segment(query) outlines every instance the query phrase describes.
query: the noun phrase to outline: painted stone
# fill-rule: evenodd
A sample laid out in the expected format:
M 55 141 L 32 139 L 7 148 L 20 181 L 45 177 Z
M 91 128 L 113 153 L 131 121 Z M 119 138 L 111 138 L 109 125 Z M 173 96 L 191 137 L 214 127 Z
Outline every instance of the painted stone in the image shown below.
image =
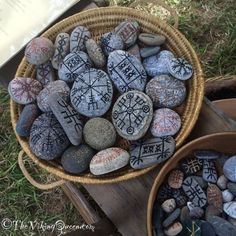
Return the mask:
M 223 169 L 224 174 L 226 177 L 228 179 L 233 182 L 236 182 L 236 156 L 233 156 L 229 158 L 225 163 Z
M 195 206 L 204 207 L 207 201 L 206 195 L 205 193 L 196 181 L 195 179 L 189 176 L 183 182 L 183 183 L 182 187 L 185 193 L 188 197 L 193 203 Z
M 183 228 L 180 222 L 175 222 L 175 223 L 171 225 L 167 228 L 164 230 L 165 234 L 168 236 L 173 236 L 177 235 L 181 232 Z
M 138 22 L 134 20 L 127 20 L 122 22 L 114 29 L 114 33 L 120 36 L 122 39 L 126 48 L 130 47 L 131 45 L 135 44 L 140 28 Z
M 178 106 L 182 104 L 185 99 L 186 95 L 186 88 L 183 82 L 172 77 L 167 75 L 161 75 L 155 77 L 148 82 L 146 86 L 146 93 L 151 99 L 152 100 L 155 107 L 160 108 L 164 107 L 167 108 L 173 108 Z
M 138 90 L 143 91 L 145 87 L 146 83 L 147 77 L 146 73 L 140 61 L 134 56 L 124 51 L 120 50 L 117 50 L 110 53 L 108 59 L 107 67 L 108 73 L 111 79 L 114 83 L 119 92 L 122 93 L 126 92 L 130 90 Z
M 174 198 L 170 198 L 172 199 L 167 199 L 167 200 L 163 202 L 161 206 L 164 211 L 164 212 L 169 213 L 173 212 L 176 207 L 176 203 Z
M 82 139 L 82 131 L 83 123 L 81 118 L 79 114 L 61 97 L 59 93 L 52 93 L 49 97 L 48 101 L 50 108 L 57 119 L 63 128 L 66 134 L 70 141 L 73 145 L 78 145 L 81 143 Z
M 192 176 L 197 182 L 200 186 L 202 189 L 206 189 L 208 185 L 206 181 L 200 176 Z
M 214 229 L 212 226 L 209 222 L 204 221 L 201 225 L 201 236 L 216 236 Z
M 152 47 L 145 47 L 140 49 L 140 54 L 142 58 L 146 58 L 152 56 L 156 54 L 160 51 L 160 47 L 158 46 L 154 46 Z
M 149 76 L 154 77 L 158 75 L 162 75 L 164 74 L 169 75 L 168 67 L 167 66 L 169 62 L 174 56 L 172 52 L 167 50 L 164 50 L 159 53 L 155 55 L 148 57 L 143 60 L 143 65 L 146 71 Z
M 190 220 L 192 221 L 187 221 L 184 225 L 183 223 L 183 228 L 180 234 L 178 235 L 181 236 L 202 236 L 201 233 L 201 225 L 203 221 L 199 220 Z
M 233 183 L 229 182 L 228 184 L 227 182 L 227 187 L 232 194 L 236 197 L 236 183 Z
M 77 26 L 72 32 L 70 38 L 70 52 L 74 52 L 83 51 L 85 50 L 85 43 L 90 37 L 91 39 L 91 34 L 89 30 L 86 27 L 82 26 Z
M 86 49 L 89 56 L 92 61 L 97 68 L 101 68 L 105 66 L 106 64 L 106 59 L 100 46 L 92 39 L 88 39 L 85 44 L 86 45 Z
M 131 140 L 136 140 L 144 136 L 148 129 L 152 120 L 153 112 L 152 103 L 150 98 L 145 94 L 139 91 L 130 91 L 123 94 L 118 98 L 113 107 L 112 114 L 112 121 L 119 135 L 126 139 Z
M 55 117 L 52 113 L 53 112 L 48 112 L 39 116 L 34 122 L 31 128 L 30 135 L 29 144 L 32 151 L 36 156 L 42 159 L 49 160 L 51 160 L 60 157 L 61 155 L 69 145 L 70 143 L 62 127 Z
M 203 162 L 203 171 L 202 176 L 204 180 L 211 183 L 215 183 L 217 182 L 217 178 L 218 178 L 216 169 L 215 165 L 213 161 L 204 159 Z
M 55 81 L 55 74 L 50 61 L 49 61 L 45 63 L 37 66 L 36 69 L 36 77 L 37 81 L 39 81 L 42 85 L 44 87 L 49 83 L 53 81 Z
M 207 221 L 214 216 L 220 216 L 221 212 L 220 209 L 219 209 L 212 205 L 208 205 L 206 208 L 205 214 L 205 218 Z
M 153 120 L 151 126 L 151 132 L 154 137 L 161 137 L 171 135 L 171 136 L 176 134 L 179 130 L 181 127 L 181 120 L 179 115 L 174 111 L 168 108 L 162 108 L 157 110 L 156 110 L 153 115 Z
M 53 56 L 54 52 L 54 46 L 52 42 L 48 38 L 42 37 L 35 37 L 37 38 L 33 38 L 27 45 L 25 51 L 25 56 L 27 61 L 31 64 L 35 65 L 39 65 L 44 63 L 50 59 Z
M 161 207 L 161 206 L 158 201 L 155 201 L 154 203 L 152 217 L 152 224 L 154 228 L 155 233 L 159 236 L 160 235 L 164 236 L 162 224 L 159 223 L 162 222 L 164 217 L 164 212 Z
M 222 191 L 222 196 L 223 202 L 231 202 L 233 200 L 234 196 L 227 188 L 226 190 Z
M 10 81 L 10 82 L 8 86 L 8 90 L 9 94 L 11 97 L 11 99 L 17 103 L 25 105 L 31 103 L 35 101 L 37 96 L 40 92 L 42 90 L 42 86 L 41 83 L 36 80 L 31 78 L 21 77 L 17 77 Z
M 116 132 L 114 127 L 112 123 L 104 118 L 98 118 L 93 118 L 88 121 L 87 122 L 84 127 L 83 132 L 84 140 L 88 145 L 97 150 L 100 150 L 108 148 L 114 145 L 116 140 Z
M 136 57 L 140 62 L 141 60 L 140 50 L 138 44 L 136 44 L 127 49 L 127 52 L 132 55 Z
M 173 223 L 174 223 L 174 222 L 179 216 L 181 212 L 180 208 L 175 209 L 165 220 L 164 220 L 162 224 L 165 228 L 169 226 Z
M 140 33 L 138 37 L 139 41 L 140 41 L 145 44 L 149 46 L 157 46 L 161 45 L 165 42 L 166 38 L 162 35 L 157 34 L 145 33 Z
M 66 83 L 64 81 L 60 80 L 56 80 L 56 81 L 51 82 L 41 91 L 37 97 L 37 104 L 41 111 L 45 112 L 50 111 L 51 111 L 48 100 L 51 94 L 54 93 L 60 93 L 60 94 L 65 101 L 68 101 L 70 90 L 70 89 Z
M 173 189 L 172 187 L 171 192 L 171 196 L 175 199 L 177 206 L 181 207 L 185 205 L 187 201 L 187 199 L 185 195 L 185 194 L 182 189 Z
M 19 136 L 24 137 L 29 137 L 30 135 L 30 130 L 32 125 L 34 121 L 40 114 L 40 112 L 37 106 L 38 105 L 32 104 L 27 104 L 23 109 L 20 115 L 16 125 L 16 131 Z
M 173 58 L 169 61 L 168 66 L 168 70 L 171 75 L 176 78 L 182 80 L 186 80 L 190 79 L 193 73 L 193 70 L 192 65 L 188 63 L 185 59 L 179 58 Z
M 59 79 L 63 80 L 69 83 L 72 83 L 80 74 L 86 70 L 88 70 L 92 65 L 90 59 L 86 53 L 81 51 L 77 51 L 79 52 L 69 54 L 64 58 L 62 62 L 59 66 L 58 71 L 58 75 Z
M 176 170 L 172 170 L 170 173 L 169 177 L 168 178 L 168 183 L 171 188 L 177 189 L 181 188 L 184 176 L 184 173 L 181 171 L 177 169 Z
M 236 201 L 233 201 L 229 202 L 223 204 L 223 209 L 226 214 L 235 219 L 236 219 Z
M 113 171 L 117 170 L 127 165 L 129 161 L 129 158 L 130 156 L 128 152 L 120 148 L 118 148 L 112 147 L 101 151 L 96 154 L 92 159 L 90 163 L 90 172 L 95 175 L 100 175 L 112 172 Z
M 90 162 L 93 157 L 95 153 L 95 152 L 92 148 L 87 145 L 83 144 L 82 144 L 78 146 L 70 146 L 62 155 L 61 159 L 61 163 L 63 167 L 64 170 L 70 173 L 74 174 L 78 174 L 83 172 L 87 170 L 89 167 Z
M 218 185 L 213 184 L 209 184 L 208 188 L 207 189 L 207 201 L 209 205 L 213 205 L 214 206 L 218 209 L 221 210 L 222 208 L 223 201 L 222 200 L 222 194 L 220 190 L 217 186 Z
M 204 214 L 204 210 L 201 208 L 197 206 L 196 206 L 191 202 L 187 202 L 187 206 L 189 210 L 189 215 L 192 219 L 196 219 L 201 218 Z
M 219 158 L 220 154 L 220 153 L 217 152 L 212 150 L 197 150 L 195 151 L 194 152 L 194 156 L 200 159 L 207 160 L 213 160 Z
M 192 157 L 194 158 L 186 158 L 185 160 L 181 161 L 181 167 L 183 170 L 185 174 L 190 175 L 188 174 L 193 174 L 201 170 L 202 168 L 203 163 L 202 160 L 196 159 L 198 158 Z
M 217 183 L 218 187 L 222 190 L 226 189 L 227 187 L 228 179 L 223 175 L 222 175 L 218 178 Z
M 137 141 L 132 143 L 130 146 L 130 156 L 131 154 L 130 162 L 130 166 L 135 169 L 140 169 L 154 165 L 162 162 L 166 160 L 171 156 L 173 155 L 175 148 L 175 140 L 170 136 L 165 136 L 167 137 L 157 138 L 153 138 L 142 140 Z
M 55 50 L 54 54 L 51 60 L 53 68 L 56 69 L 58 69 L 60 64 L 68 53 L 69 53 L 70 47 L 70 35 L 67 33 L 59 33 L 57 36 L 54 44 Z
M 70 93 L 71 102 L 75 109 L 80 113 L 88 117 L 95 117 L 104 115 L 107 112 L 111 105 L 113 94 L 113 89 L 112 84 L 107 74 L 103 71 L 92 68 L 92 69 L 87 70 L 77 76 L 77 78 L 74 83 Z

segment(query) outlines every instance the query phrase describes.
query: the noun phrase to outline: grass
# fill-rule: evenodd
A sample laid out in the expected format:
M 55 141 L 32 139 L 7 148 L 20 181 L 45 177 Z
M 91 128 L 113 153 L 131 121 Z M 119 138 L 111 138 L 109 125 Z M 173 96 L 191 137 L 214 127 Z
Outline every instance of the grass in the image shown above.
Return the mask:
M 12 220 L 21 220 L 26 222 L 30 220 L 34 220 L 43 221 L 47 224 L 52 224 L 58 220 L 62 220 L 67 224 L 79 224 L 82 220 L 72 205 L 63 194 L 60 188 L 48 191 L 41 191 L 30 185 L 21 172 L 17 163 L 17 157 L 20 147 L 17 142 L 10 123 L 9 102 L 9 97 L 5 89 L 0 88 L 0 185 L 0 220 L 4 218 L 8 218 Z M 205 77 L 211 77 L 229 74 L 236 74 L 236 16 L 236 0 L 206 0 L 202 1 L 196 0 L 192 1 L 186 0 L 169 0 L 165 1 L 177 10 L 180 22 L 179 27 L 180 31 L 184 33 L 195 49 L 201 60 Z M 4 230 L 0 229 L 0 235 L 50 235 L 48 232 L 44 234 L 41 229 L 34 232 L 28 228 L 21 231 L 15 231 L 14 229 Z M 33 177 L 42 181 L 47 181 L 52 178 L 44 172 L 38 170 L 34 164 L 28 162 L 28 167 L 31 171 Z M 162 9 L 146 4 L 143 9 L 153 14 L 165 17 L 169 15 Z M 115 2 L 120 5 L 126 6 L 132 1 L 128 0 L 116 0 Z

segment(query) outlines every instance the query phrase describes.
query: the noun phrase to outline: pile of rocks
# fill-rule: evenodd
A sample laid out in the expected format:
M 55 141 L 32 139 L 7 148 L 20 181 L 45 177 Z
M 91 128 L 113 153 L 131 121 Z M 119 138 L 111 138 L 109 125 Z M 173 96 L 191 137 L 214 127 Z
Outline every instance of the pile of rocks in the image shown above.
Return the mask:
M 28 62 L 36 66 L 36 78 L 16 77 L 9 83 L 9 94 L 14 101 L 25 106 L 19 117 L 16 130 L 21 137 L 29 137 L 29 144 L 32 151 L 37 157 L 46 160 L 52 160 L 61 157 L 60 161 L 65 171 L 74 174 L 79 174 L 89 169 L 92 174 L 101 175 L 121 168 L 129 164 L 132 168 L 137 169 L 148 167 L 159 163 L 167 159 L 175 152 L 175 141 L 172 136 L 177 134 L 181 127 L 181 119 L 178 113 L 172 109 L 181 105 L 186 97 L 186 87 L 184 81 L 191 78 L 193 71 L 192 66 L 184 59 L 176 58 L 171 51 L 163 50 L 166 39 L 163 35 L 148 33 L 140 33 L 140 27 L 138 22 L 134 20 L 127 20 L 120 23 L 113 31 L 103 34 L 98 43 L 92 39 L 92 33 L 85 26 L 77 26 L 70 34 L 62 32 L 57 35 L 54 43 L 45 37 L 38 37 L 29 42 L 25 51 L 25 56 Z M 132 141 L 129 152 L 115 146 L 118 136 L 127 140 Z

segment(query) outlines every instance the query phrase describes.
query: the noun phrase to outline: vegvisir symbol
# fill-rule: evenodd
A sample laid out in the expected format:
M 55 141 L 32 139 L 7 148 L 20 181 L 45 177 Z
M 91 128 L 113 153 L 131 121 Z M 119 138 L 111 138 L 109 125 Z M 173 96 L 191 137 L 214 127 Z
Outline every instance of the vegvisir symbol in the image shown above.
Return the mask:
M 174 72 L 180 75 L 181 75 L 185 76 L 191 73 L 192 73 L 192 67 L 186 60 L 179 58 L 175 59 L 174 58 L 171 62 L 171 67 Z

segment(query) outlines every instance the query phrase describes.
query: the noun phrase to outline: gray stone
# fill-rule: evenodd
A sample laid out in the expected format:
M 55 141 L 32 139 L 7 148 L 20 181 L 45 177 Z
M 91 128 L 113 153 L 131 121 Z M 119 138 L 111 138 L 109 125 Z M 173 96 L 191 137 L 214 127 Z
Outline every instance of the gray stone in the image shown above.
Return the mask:
M 42 159 L 49 160 L 51 160 L 60 157 L 61 155 L 69 145 L 70 143 L 62 127 L 55 117 L 52 113 L 53 112 L 48 112 L 39 116 L 34 122 L 31 128 L 29 142 L 30 147 L 33 153 L 38 157 Z
M 207 221 L 214 216 L 220 216 L 221 212 L 221 211 L 214 206 L 212 205 L 208 205 L 206 208 L 205 214 L 205 218 Z
M 113 147 L 101 151 L 96 154 L 92 159 L 90 163 L 90 170 L 92 174 L 96 175 L 100 175 L 112 172 L 121 168 L 127 165 L 129 161 L 130 156 L 128 152 L 120 148 L 118 148 Z
M 124 51 L 120 50 L 116 50 L 109 54 L 107 66 L 109 76 L 114 83 L 119 92 L 122 93 L 126 92 L 130 90 L 138 90 L 143 91 L 145 87 L 146 83 L 147 77 L 146 73 L 140 61 L 134 56 Z
M 190 213 L 188 208 L 189 207 L 185 206 L 181 209 L 180 220 L 183 225 L 190 221 L 191 221 Z
M 209 222 L 204 221 L 201 225 L 201 236 L 216 236 L 216 234 L 213 227 L 212 226 Z
M 206 189 L 207 187 L 208 186 L 206 181 L 200 176 L 192 176 L 197 182 L 200 186 L 201 188 Z
M 112 123 L 109 121 L 103 118 L 93 118 L 86 122 L 83 130 L 83 134 L 85 142 L 94 149 L 99 150 L 105 149 L 114 145 L 116 140 L 116 132 L 114 127 Z
M 236 219 L 236 201 L 233 201 L 229 202 L 223 204 L 223 209 L 226 214 L 235 219 Z
M 185 99 L 186 95 L 186 89 L 185 84 L 181 81 L 174 78 L 168 75 L 161 75 L 155 77 L 148 82 L 146 86 L 146 94 L 150 97 L 153 102 L 154 106 L 157 108 L 174 108 L 182 104 Z
M 88 70 L 92 65 L 91 61 L 87 54 L 85 52 L 79 51 L 77 52 L 71 53 L 67 55 L 59 66 L 58 71 L 58 75 L 59 79 L 63 80 L 69 83 L 72 83 L 80 74 L 86 70 Z
M 36 78 L 42 85 L 44 87 L 49 83 L 53 81 L 55 81 L 55 75 L 52 65 L 50 61 L 47 61 L 46 63 L 36 66 Z
M 66 134 L 70 141 L 73 145 L 78 145 L 81 143 L 82 139 L 82 131 L 83 123 L 81 118 L 79 114 L 61 97 L 59 93 L 52 93 L 49 97 L 48 101 L 50 108 L 57 119 L 63 128 Z
M 236 197 L 236 183 L 229 182 L 227 185 L 227 187 L 232 194 Z
M 118 98 L 113 107 L 112 114 L 112 121 L 119 135 L 126 139 L 131 140 L 136 140 L 144 136 L 148 129 L 152 120 L 153 113 L 152 102 L 150 98 L 145 94 L 139 91 L 130 91 L 123 94 Z
M 161 137 L 170 135 L 171 136 L 175 135 L 180 129 L 181 127 L 181 120 L 179 114 L 174 111 L 168 108 L 162 108 L 157 110 L 156 110 L 153 115 L 153 118 L 151 126 L 151 132 L 154 137 Z
M 204 210 L 201 208 L 197 206 L 196 206 L 191 202 L 187 202 L 187 206 L 189 210 L 189 215 L 192 219 L 196 219 L 201 218 L 204 214 Z
M 228 218 L 228 222 L 229 222 L 234 226 L 236 227 L 236 219 L 233 218 L 229 216 Z
M 136 44 L 132 46 L 127 49 L 127 52 L 132 55 L 136 57 L 140 62 L 141 60 L 140 52 L 138 44 Z
M 225 163 L 223 169 L 224 174 L 226 177 L 228 179 L 233 182 L 236 182 L 236 156 L 233 156 L 229 158 Z
M 44 63 L 50 59 L 53 56 L 54 52 L 54 46 L 52 42 L 48 38 L 42 37 L 35 37 L 37 38 L 33 38 L 27 45 L 25 51 L 25 56 L 27 61 L 31 64 L 35 65 L 39 65 Z
M 163 44 L 164 44 L 164 43 L 166 39 L 163 35 L 147 33 L 140 33 L 138 37 L 139 41 L 140 41 L 145 44 L 149 46 L 159 46 Z
M 214 206 L 221 211 L 222 211 L 222 206 L 223 202 L 222 198 L 222 194 L 220 190 L 217 186 L 218 185 L 213 184 L 209 184 L 208 188 L 207 189 L 207 201 L 209 205 L 213 205 Z
M 216 169 L 215 164 L 214 162 L 210 160 L 204 159 L 203 162 L 203 171 L 202 176 L 204 180 L 211 183 L 215 183 L 217 182 L 217 178 L 218 178 Z
M 218 187 L 222 190 L 226 189 L 227 187 L 228 179 L 223 175 L 222 175 L 218 178 L 217 183 Z
M 220 157 L 220 153 L 212 150 L 198 150 L 194 151 L 194 156 L 200 159 L 211 160 L 212 160 L 216 159 Z
M 130 166 L 135 169 L 140 169 L 148 167 L 162 162 L 166 160 L 172 156 L 174 152 L 175 148 L 175 139 L 170 136 L 165 136 L 167 137 L 157 138 L 153 138 L 142 140 L 137 141 L 132 143 L 130 147 L 130 153 L 131 157 L 130 160 Z
M 90 162 L 93 157 L 95 153 L 93 149 L 90 147 L 84 144 L 82 144 L 78 146 L 70 146 L 63 154 L 61 158 L 61 163 L 63 167 L 64 170 L 70 173 L 74 174 L 78 174 L 83 172 L 87 170 L 89 167 Z
M 192 157 L 194 158 L 187 158 L 182 161 L 181 162 L 181 166 L 185 174 L 190 175 L 188 174 L 193 174 L 201 170 L 202 168 L 202 160 L 196 159 L 198 158 Z
M 110 108 L 113 96 L 113 89 L 112 84 L 107 74 L 103 71 L 92 68 L 92 69 L 87 70 L 79 75 L 75 81 L 71 90 L 70 99 L 71 97 L 71 102 L 75 109 L 80 113 L 88 117 L 95 117 L 104 115 L 108 110 Z
M 142 58 L 144 58 L 152 56 L 156 54 L 160 51 L 160 47 L 158 46 L 154 46 L 152 47 L 145 47 L 140 49 L 140 54 Z
M 184 174 L 181 170 L 175 169 L 177 170 L 172 170 L 169 175 L 168 178 L 168 183 L 171 188 L 177 189 L 181 188 L 183 182 Z
M 234 196 L 227 188 L 226 190 L 222 191 L 222 196 L 223 202 L 231 202 L 233 200 Z
M 176 203 L 174 198 L 170 198 L 172 199 L 167 199 L 167 200 L 163 202 L 161 206 L 164 212 L 169 213 L 173 212 L 174 211 L 176 207 Z
M 183 228 L 180 222 L 175 222 L 175 223 L 171 225 L 167 228 L 164 230 L 165 234 L 168 236 L 173 236 L 177 235 L 181 232 Z
M 180 208 L 175 209 L 165 220 L 164 220 L 162 224 L 165 228 L 169 226 L 173 223 L 174 223 L 174 222 L 179 216 L 181 212 Z

